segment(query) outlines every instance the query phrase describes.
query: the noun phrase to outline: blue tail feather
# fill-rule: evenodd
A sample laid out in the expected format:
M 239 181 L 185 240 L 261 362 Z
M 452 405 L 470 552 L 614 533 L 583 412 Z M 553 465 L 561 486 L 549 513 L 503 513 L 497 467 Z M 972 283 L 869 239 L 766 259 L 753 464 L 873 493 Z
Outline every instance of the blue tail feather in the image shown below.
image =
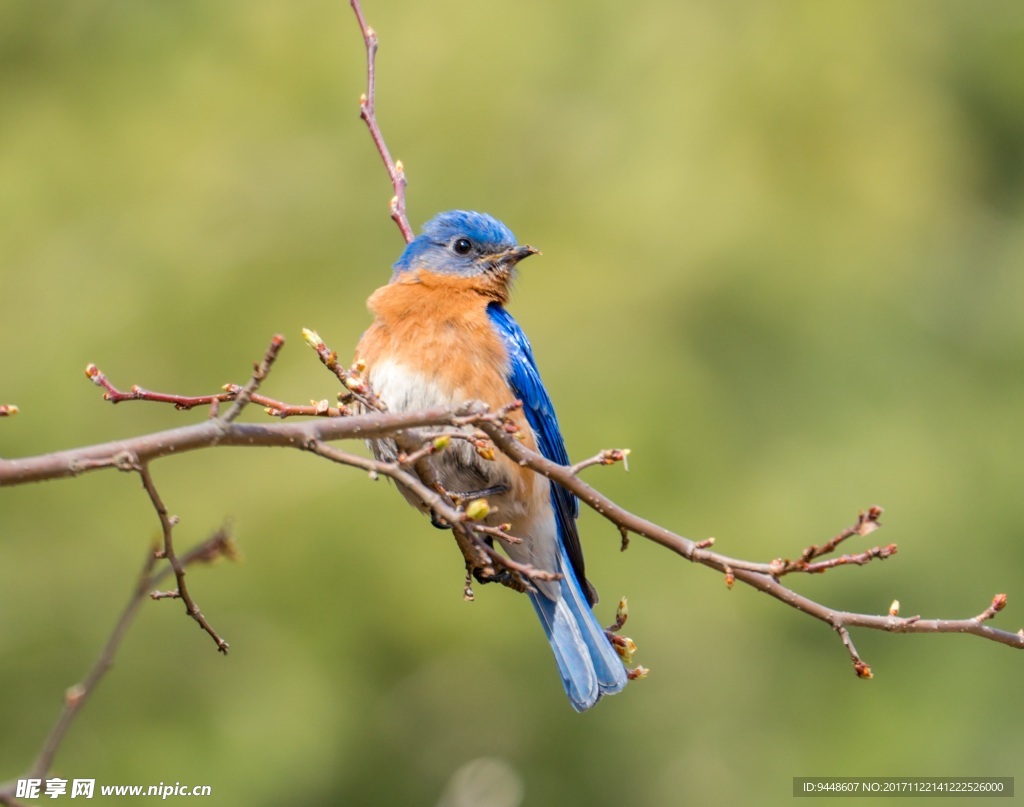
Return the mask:
M 541 621 L 555 656 L 565 689 L 575 710 L 579 712 L 589 709 L 604 695 L 620 692 L 627 682 L 626 672 L 622 662 L 596 618 L 581 589 L 565 551 L 561 548 L 558 571 L 565 576 L 559 583 L 559 597 L 556 602 L 538 591 L 529 595 Z

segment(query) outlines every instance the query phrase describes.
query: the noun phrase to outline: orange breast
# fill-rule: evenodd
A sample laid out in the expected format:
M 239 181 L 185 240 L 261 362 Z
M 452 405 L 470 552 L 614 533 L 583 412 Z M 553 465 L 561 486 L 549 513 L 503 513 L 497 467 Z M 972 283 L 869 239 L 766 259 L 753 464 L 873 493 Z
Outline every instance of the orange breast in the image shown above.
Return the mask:
M 357 358 L 365 361 L 372 374 L 373 365 L 386 359 L 427 375 L 448 394 L 462 400 L 482 399 L 495 408 L 514 400 L 505 383 L 507 354 L 486 313 L 487 304 L 495 300 L 493 295 L 482 291 L 475 279 L 442 276 L 420 270 L 397 282 L 380 288 L 369 299 L 368 306 L 376 319 L 357 347 Z
M 456 405 L 469 400 L 480 400 L 487 403 L 492 411 L 516 400 L 507 383 L 508 355 L 487 314 L 487 305 L 492 302 L 505 302 L 505 288 L 483 286 L 479 279 L 442 276 L 421 270 L 405 273 L 400 280 L 378 289 L 368 300 L 368 307 L 376 318 L 357 346 L 356 359 L 365 361 L 371 385 L 375 385 L 375 367 L 394 384 L 396 375 L 401 375 L 401 383 L 417 384 L 421 394 L 407 397 L 423 407 L 422 389 L 436 387 L 438 401 L 427 405 Z M 537 447 L 533 435 L 521 410 L 511 415 L 530 449 Z M 500 454 L 496 461 L 515 477 L 524 476 L 527 488 L 533 488 L 531 475 Z M 393 390 L 390 397 L 383 389 L 376 389 L 395 412 L 407 407 Z M 384 364 L 402 367 L 403 373 L 383 372 Z

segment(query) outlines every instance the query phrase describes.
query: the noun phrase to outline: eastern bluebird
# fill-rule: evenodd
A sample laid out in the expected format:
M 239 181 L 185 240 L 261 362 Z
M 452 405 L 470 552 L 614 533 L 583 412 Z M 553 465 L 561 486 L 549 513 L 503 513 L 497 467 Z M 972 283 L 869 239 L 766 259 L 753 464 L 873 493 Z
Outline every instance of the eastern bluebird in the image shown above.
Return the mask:
M 524 436 L 524 444 L 556 463 L 569 463 L 551 400 L 542 382 L 526 335 L 505 308 L 517 262 L 539 251 L 517 243 L 508 227 L 487 214 L 454 210 L 433 217 L 399 257 L 389 284 L 372 293 L 367 305 L 376 318 L 359 343 L 356 358 L 365 363 L 368 383 L 392 411 L 413 411 L 437 406 L 456 407 L 469 400 L 482 400 L 494 411 L 519 399 L 524 406 L 510 415 Z M 497 511 L 488 521 L 511 523 L 511 532 L 523 542 L 505 547 L 512 559 L 563 575 L 559 581 L 531 581 L 536 590 L 528 593 L 554 652 L 566 692 L 577 712 L 592 707 L 602 695 L 619 692 L 628 681 L 624 666 L 591 609 L 598 596 L 585 578 L 583 557 L 576 525 L 578 502 L 572 493 L 500 454 L 493 460 L 484 459 L 467 441 L 456 440 L 431 460 L 445 489 L 465 499 L 486 495 Z M 394 459 L 396 450 L 392 441 L 375 441 L 370 445 L 378 458 Z M 413 504 L 424 510 L 411 494 L 403 491 Z

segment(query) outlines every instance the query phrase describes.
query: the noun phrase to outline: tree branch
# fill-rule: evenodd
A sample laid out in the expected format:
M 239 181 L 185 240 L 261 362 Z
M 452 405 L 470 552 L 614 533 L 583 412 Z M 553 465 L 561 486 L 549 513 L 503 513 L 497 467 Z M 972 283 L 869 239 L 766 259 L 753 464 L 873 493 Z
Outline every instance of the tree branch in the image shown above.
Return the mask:
M 135 467 L 141 477 L 143 485 L 158 515 L 162 527 L 163 548 L 158 552 L 158 557 L 167 559 L 174 573 L 177 583 L 177 590 L 171 593 L 163 593 L 153 599 L 180 598 L 186 604 L 186 611 L 215 642 L 219 651 L 226 655 L 230 646 L 212 627 L 192 597 L 187 587 L 185 579 L 186 575 L 185 566 L 176 555 L 173 542 L 173 528 L 178 522 L 177 517 L 170 515 L 157 490 L 147 464 L 139 464 Z
M 283 335 L 278 334 L 272 338 L 261 362 L 254 365 L 253 373 L 249 381 L 244 387 L 233 389 L 234 401 L 231 408 L 223 417 L 224 421 L 229 423 L 235 420 L 250 401 L 271 369 L 285 343 Z
M 89 699 L 112 666 L 116 656 L 142 604 L 155 586 L 173 572 L 169 566 L 154 572 L 160 551 L 151 546 L 148 550 L 130 597 L 118 618 L 98 657 L 83 679 L 65 691 L 63 708 L 34 762 L 23 778 L 40 779 L 46 775 L 64 738 Z M 180 558 L 180 564 L 185 567 L 197 562 L 212 562 L 220 557 L 235 558 L 234 544 L 226 528 L 222 527 L 207 539 L 195 546 Z M 0 804 L 15 805 L 16 782 L 0 783 Z
M 810 545 L 796 561 L 751 562 L 711 551 L 711 541 L 695 542 L 623 509 L 577 476 L 586 467 L 625 460 L 624 450 L 606 450 L 574 466 L 561 466 L 526 448 L 506 426 L 507 410 L 490 414 L 482 404 L 471 403 L 455 409 L 437 409 L 401 414 L 389 413 L 359 376 L 359 369 L 345 370 L 317 334 L 307 330 L 306 338 L 323 362 L 347 388 L 342 395 L 355 397 L 362 408 L 373 407 L 380 411 L 292 423 L 240 424 L 213 418 L 202 423 L 150 435 L 31 458 L 0 461 L 0 486 L 67 477 L 110 466 L 132 472 L 165 455 L 224 445 L 296 448 L 378 475 L 386 475 L 411 490 L 426 510 L 451 527 L 470 572 L 487 581 L 500 569 L 513 575 L 513 587 L 523 589 L 530 579 L 543 579 L 549 572 L 515 564 L 489 545 L 490 530 L 483 530 L 431 480 L 420 473 L 432 451 L 444 449 L 441 439 L 477 439 L 460 430 L 468 426 L 483 433 L 497 450 L 570 490 L 583 502 L 618 527 L 624 539 L 631 533 L 645 537 L 685 558 L 723 573 L 729 586 L 737 580 L 829 625 L 836 630 L 859 627 L 898 633 L 965 633 L 1024 649 L 1024 631 L 1013 633 L 984 625 L 1006 603 L 1004 594 L 992 601 L 1002 603 L 973 618 L 950 620 L 863 614 L 839 610 L 820 604 L 781 584 L 779 577 L 799 572 L 818 573 L 844 565 L 859 565 L 896 554 L 895 544 L 819 561 L 852 536 L 866 536 L 879 528 L 880 508 L 868 508 L 854 524 L 821 546 Z M 404 453 L 393 464 L 340 451 L 327 443 L 341 439 L 382 439 L 399 439 Z M 164 401 L 179 405 L 175 396 L 148 397 L 136 396 L 132 399 Z M 466 597 L 473 595 L 467 583 Z
M 685 558 L 723 573 L 729 587 L 737 580 L 831 626 L 840 637 L 859 678 L 872 678 L 871 666 L 859 656 L 848 630 L 854 627 L 901 633 L 964 633 L 1024 649 L 1024 630 L 1012 633 L 990 627 L 987 622 L 1006 606 L 1006 596 L 998 593 L 987 608 L 974 618 L 951 620 L 900 617 L 897 601 L 885 616 L 840 611 L 814 601 L 781 584 L 780 576 L 797 573 L 819 573 L 844 565 L 859 565 L 896 554 L 896 545 L 821 560 L 850 538 L 869 535 L 880 527 L 881 507 L 863 511 L 855 523 L 822 545 L 809 545 L 795 561 L 776 559 L 766 563 L 745 561 L 711 551 L 713 539 L 695 542 L 625 510 L 579 478 L 587 467 L 625 462 L 629 450 L 608 449 L 574 465 L 561 466 L 524 447 L 508 414 L 520 405 L 518 401 L 492 414 L 482 403 L 472 402 L 455 408 L 393 414 L 365 383 L 360 365 L 345 369 L 315 331 L 303 333 L 323 364 L 345 387 L 338 397 L 343 404 L 333 411 L 322 401 L 313 411 L 269 399 L 268 413 L 280 417 L 296 414 L 321 415 L 309 421 L 265 424 L 238 423 L 234 419 L 247 399 L 258 402 L 257 389 L 269 372 L 284 342 L 275 336 L 246 386 L 227 385 L 223 394 L 191 397 L 154 393 L 135 386 L 129 394 L 122 393 L 92 364 L 88 374 L 112 403 L 129 400 L 168 403 L 180 409 L 210 403 L 212 415 L 203 422 L 153 434 L 22 459 L 0 459 L 0 487 L 64 478 L 107 468 L 138 473 L 161 523 L 163 548 L 148 555 L 135 590 L 98 659 L 83 682 L 67 691 L 64 709 L 31 770 L 45 774 L 69 726 L 110 665 L 148 587 L 173 571 L 178 589 L 168 592 L 152 591 L 152 599 L 181 598 L 189 615 L 212 637 L 221 652 L 227 653 L 228 643 L 216 633 L 193 600 L 185 582 L 185 567 L 193 560 L 229 552 L 223 540 L 211 539 L 179 559 L 172 540 L 176 517 L 170 515 L 155 485 L 148 465 L 164 456 L 219 446 L 262 446 L 304 450 L 330 461 L 363 470 L 373 478 L 386 475 L 407 490 L 438 523 L 449 527 L 466 562 L 464 598 L 474 599 L 471 581 L 500 582 L 521 592 L 531 588 L 531 581 L 557 579 L 553 572 L 513 561 L 493 547 L 491 541 L 516 542 L 507 525 L 482 525 L 489 509 L 484 499 L 458 503 L 439 485 L 431 456 L 448 448 L 452 440 L 469 440 L 486 459 L 498 451 L 569 490 L 619 529 L 625 550 L 630 533 L 641 535 Z M 394 439 L 398 456 L 391 462 L 349 453 L 329 443 L 338 440 Z M 632 640 L 616 633 L 625 621 L 625 603 L 608 637 L 628 665 L 636 648 Z M 0 803 L 16 804 L 12 788 L 0 785 Z M 226 417 L 217 417 L 216 406 L 230 400 L 233 404 Z M 171 568 L 153 573 L 158 558 L 167 558 Z M 632 680 L 648 675 L 644 667 L 629 670 Z M 354 415 L 346 403 L 351 401 L 363 413 Z
M 376 91 L 375 80 L 375 58 L 379 43 L 376 31 L 367 24 L 358 0 L 349 0 L 356 17 L 365 43 L 367 55 L 367 92 L 360 97 L 360 116 L 367 126 L 374 143 L 385 165 L 395 193 L 389 204 L 391 217 L 399 228 L 406 243 L 413 241 L 413 234 L 406 215 L 405 190 L 407 182 L 402 162 L 393 160 L 385 142 L 376 117 L 375 102 Z
M 993 599 L 993 612 L 986 611 L 978 617 L 957 620 L 902 618 L 892 614 L 881 616 L 837 610 L 811 600 L 782 585 L 778 579 L 777 563 L 762 564 L 742 561 L 719 554 L 623 509 L 577 477 L 572 468 L 559 465 L 528 449 L 512 437 L 491 418 L 481 418 L 478 424 L 500 450 L 521 464 L 531 468 L 573 492 L 579 499 L 624 531 L 639 534 L 692 561 L 717 570 L 766 594 L 839 630 L 851 627 L 860 627 L 897 633 L 965 633 L 988 639 L 1019 649 L 1024 649 L 1024 628 L 1015 633 L 991 628 L 983 623 L 1006 604 L 1006 595 L 1000 594 Z M 856 534 L 863 524 L 870 522 L 877 528 L 881 508 L 872 508 L 860 516 L 849 535 Z M 856 668 L 860 659 L 852 654 Z M 805 571 L 820 571 L 824 569 L 809 568 Z M 832 547 L 840 543 L 833 538 Z
M 219 446 L 278 447 L 306 450 L 316 441 L 328 442 L 343 439 L 367 439 L 393 436 L 396 432 L 419 427 L 450 425 L 462 410 L 435 409 L 403 414 L 378 413 L 302 421 L 264 424 L 228 422 L 216 419 L 141 436 L 19 459 L 0 459 L 0 488 L 35 482 L 71 477 L 106 468 L 135 471 L 134 461 L 146 463 L 164 456 Z

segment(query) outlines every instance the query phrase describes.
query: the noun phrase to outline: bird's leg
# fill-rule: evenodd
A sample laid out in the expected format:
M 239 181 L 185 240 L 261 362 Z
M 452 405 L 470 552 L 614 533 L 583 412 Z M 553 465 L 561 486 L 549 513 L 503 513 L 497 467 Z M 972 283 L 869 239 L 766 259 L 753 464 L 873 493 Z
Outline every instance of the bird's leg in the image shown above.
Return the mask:
M 534 591 L 534 587 L 519 572 L 508 569 L 493 571 L 494 566 L 480 567 L 467 562 L 467 567 L 473 577 L 481 584 L 499 583 L 519 592 Z M 468 492 L 450 492 L 437 480 L 432 486 L 436 492 L 454 502 L 458 508 L 465 502 L 491 496 L 503 495 L 511 491 L 508 485 L 496 485 Z M 453 525 L 449 521 L 430 509 L 431 524 L 437 529 L 451 529 Z M 493 537 L 484 535 L 482 539 L 489 547 L 493 547 Z M 492 570 L 485 573 L 484 568 L 488 568 Z
M 493 574 L 485 574 L 480 568 L 474 568 L 472 573 L 476 580 L 482 584 L 495 583 L 500 583 L 518 592 L 522 593 L 528 591 L 533 591 L 534 589 L 519 573 L 506 569 L 500 571 Z
M 503 570 L 492 574 L 485 574 L 482 569 L 477 568 L 473 570 L 473 575 L 480 584 L 497 583 L 506 583 L 511 581 L 511 572 L 507 570 Z

